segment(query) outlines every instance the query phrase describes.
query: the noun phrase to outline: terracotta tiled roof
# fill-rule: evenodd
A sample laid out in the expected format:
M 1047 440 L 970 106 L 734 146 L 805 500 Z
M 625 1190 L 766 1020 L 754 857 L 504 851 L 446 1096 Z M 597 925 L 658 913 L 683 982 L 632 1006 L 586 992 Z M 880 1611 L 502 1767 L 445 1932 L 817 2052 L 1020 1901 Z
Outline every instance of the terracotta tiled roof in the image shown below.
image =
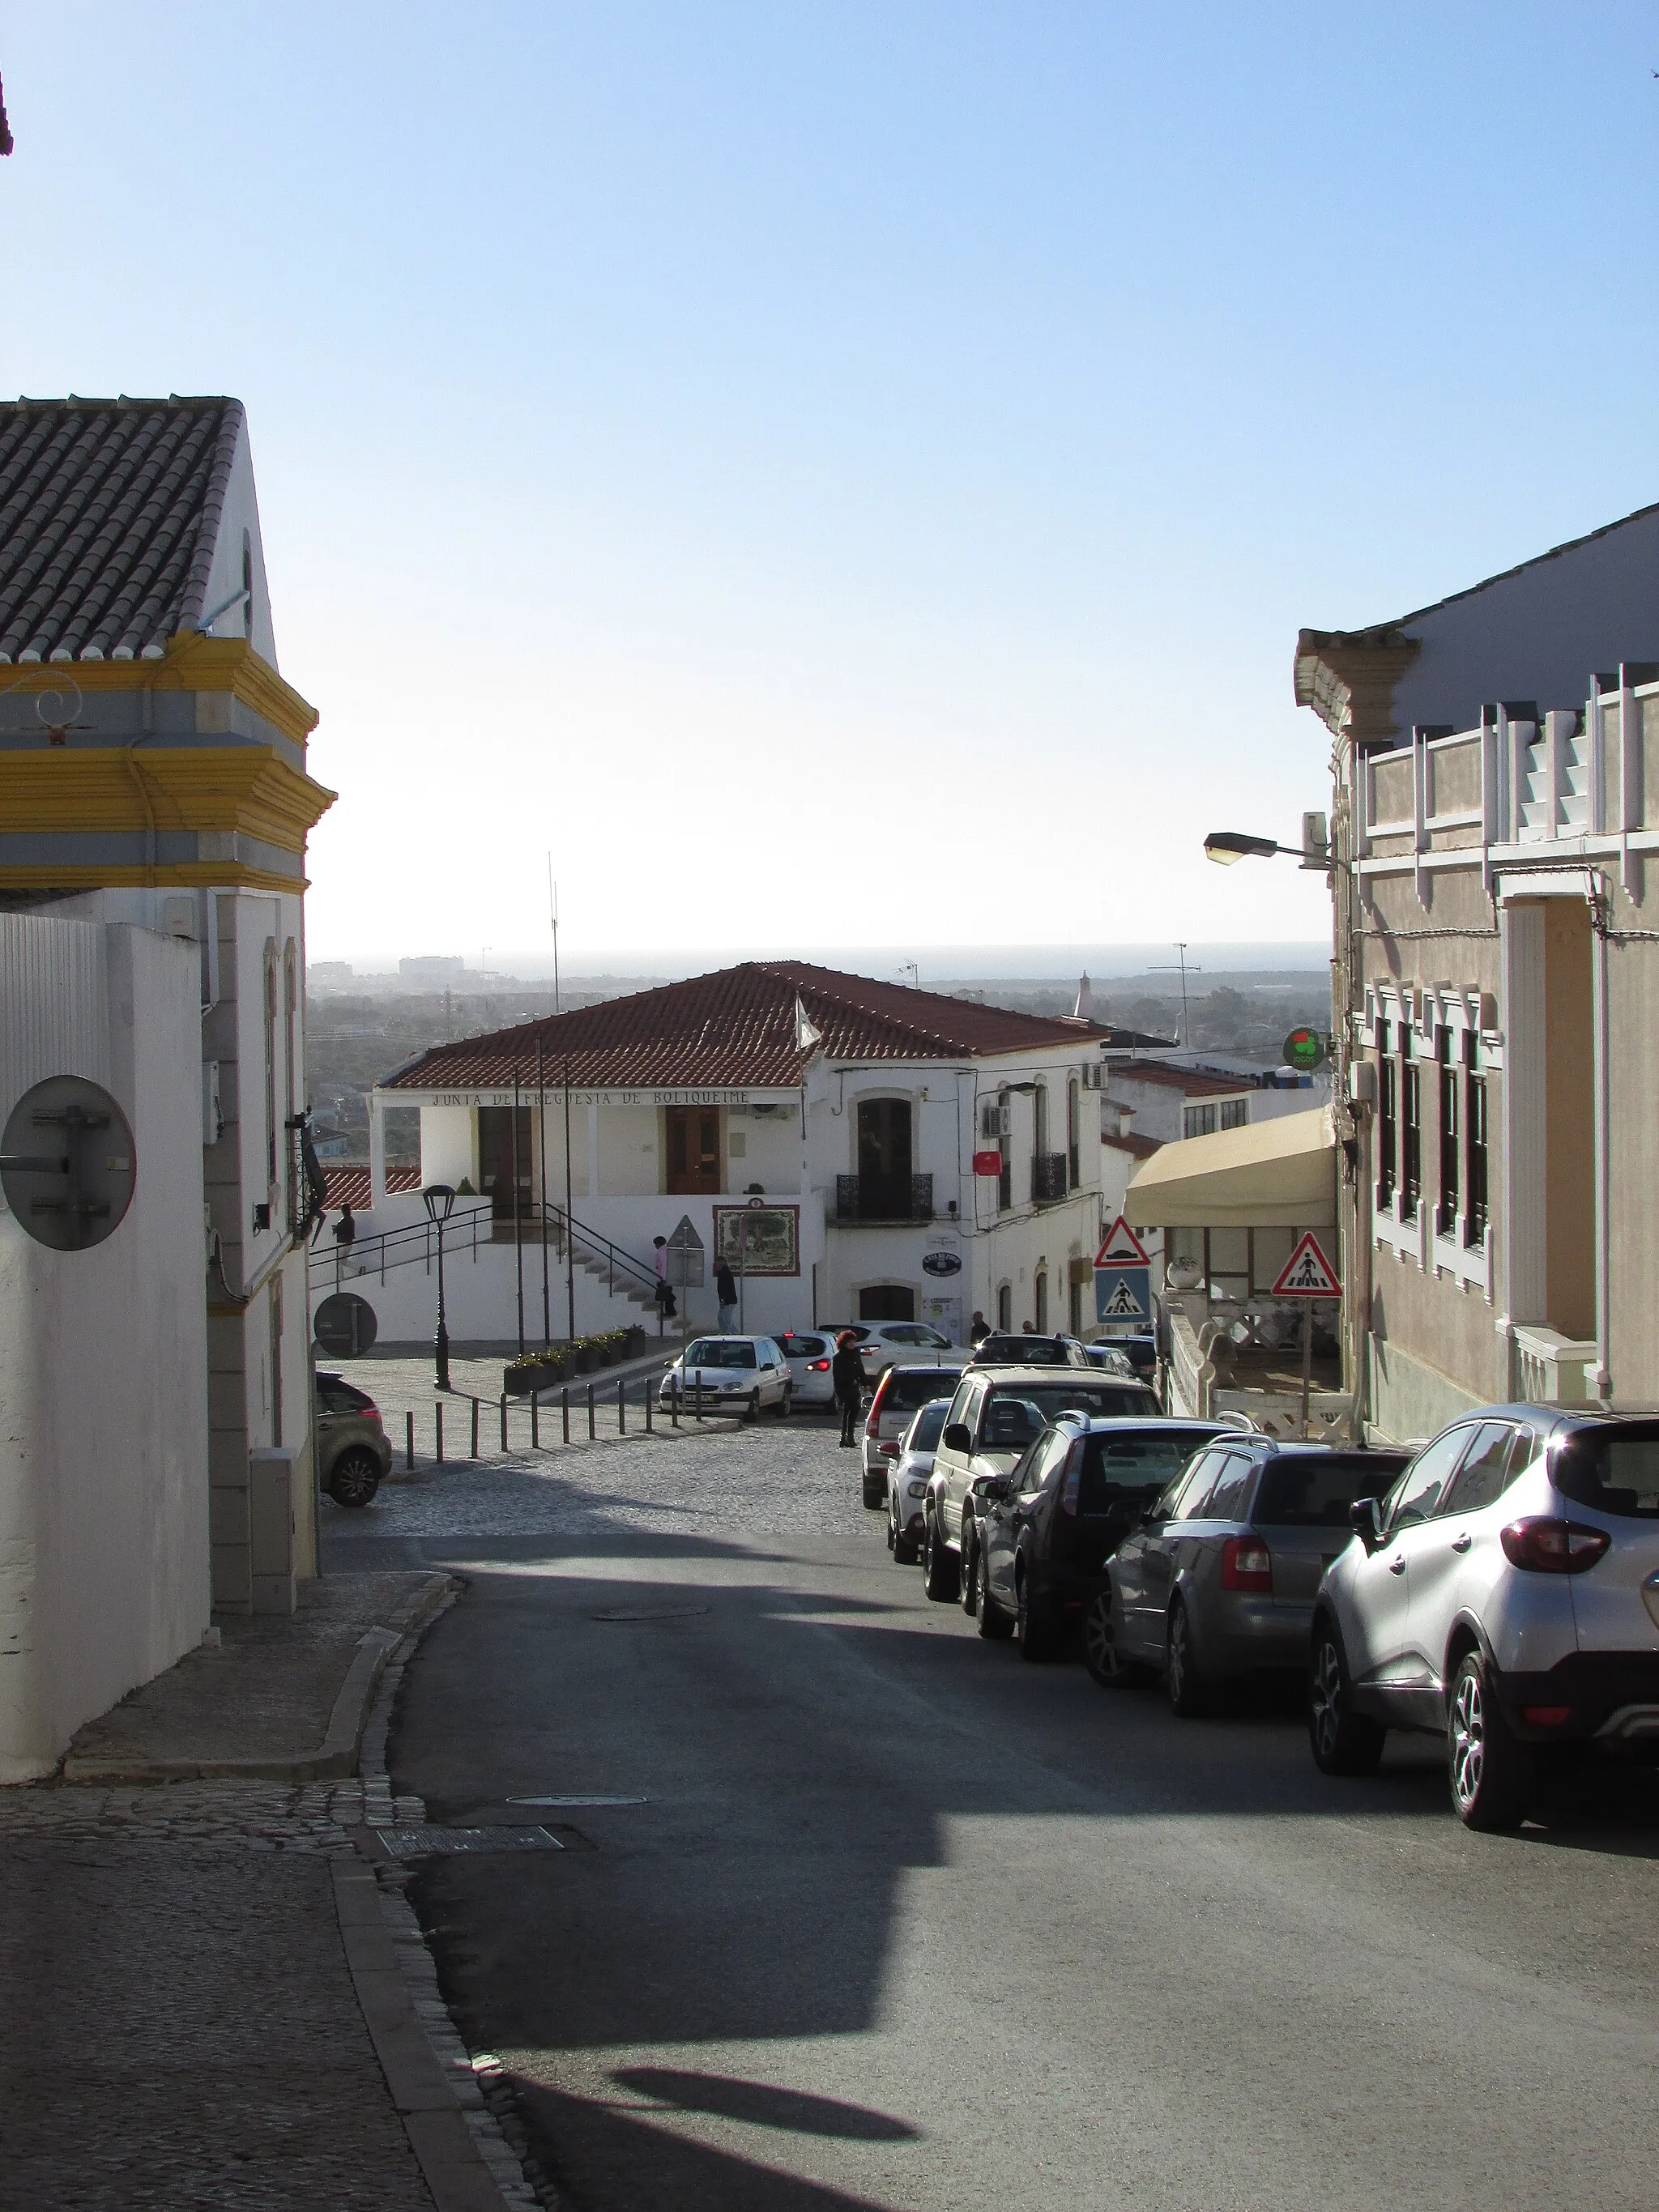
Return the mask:
M 1115 1065 L 1111 1072 L 1112 1081 L 1142 1081 L 1165 1088 L 1179 1089 L 1185 1097 L 1194 1099 L 1222 1096 L 1237 1096 L 1259 1088 L 1254 1079 L 1247 1075 L 1224 1077 L 1151 1060 L 1133 1060 Z
M 1146 1159 L 1162 1148 L 1163 1140 L 1139 1135 L 1133 1133 L 1103 1135 L 1103 1143 L 1115 1149 L 1127 1152 L 1138 1159 Z
M 170 637 L 198 620 L 243 410 L 234 398 L 173 397 L 167 399 L 58 399 L 0 403 L 0 662 L 159 658 Z
M 1041 1018 L 797 963 L 748 963 L 430 1050 L 385 1080 L 384 1088 L 493 1087 L 534 1079 L 539 1042 L 548 1080 L 558 1081 L 568 1059 L 571 1082 L 582 1087 L 717 1086 L 790 1087 L 800 1082 L 808 1057 L 797 1041 L 795 1008 L 799 998 L 831 1062 L 930 1060 L 1009 1055 L 1072 1044 L 1081 1053 L 1097 1051 L 1109 1034 L 1102 1025 L 1073 1018 Z
M 368 1164 L 355 1163 L 324 1163 L 325 1207 L 333 1212 L 349 1204 L 355 1212 L 368 1210 L 371 1205 L 370 1170 Z M 387 1193 L 414 1191 L 421 1187 L 419 1166 L 389 1166 L 386 1172 Z

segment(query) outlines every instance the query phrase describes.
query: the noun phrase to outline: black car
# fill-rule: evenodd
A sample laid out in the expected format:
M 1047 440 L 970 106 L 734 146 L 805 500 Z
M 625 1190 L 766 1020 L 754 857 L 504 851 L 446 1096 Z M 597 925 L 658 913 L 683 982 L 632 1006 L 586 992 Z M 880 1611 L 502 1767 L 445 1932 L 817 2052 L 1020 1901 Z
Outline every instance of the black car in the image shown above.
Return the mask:
M 977 1367 L 988 1365 L 1086 1367 L 1092 1364 L 1081 1341 L 1070 1336 L 994 1331 L 982 1339 L 973 1349 L 968 1364 Z
M 986 1478 L 975 1484 L 963 1602 L 987 1638 L 1018 1636 L 1023 1656 L 1046 1659 L 1057 1650 L 1068 1622 L 1080 1616 L 1091 1595 L 1102 1586 L 1112 1553 L 1194 1454 L 1229 1430 L 1222 1422 L 1112 1418 L 1085 1420 L 1063 1416 L 1044 1429 L 1006 1476 Z

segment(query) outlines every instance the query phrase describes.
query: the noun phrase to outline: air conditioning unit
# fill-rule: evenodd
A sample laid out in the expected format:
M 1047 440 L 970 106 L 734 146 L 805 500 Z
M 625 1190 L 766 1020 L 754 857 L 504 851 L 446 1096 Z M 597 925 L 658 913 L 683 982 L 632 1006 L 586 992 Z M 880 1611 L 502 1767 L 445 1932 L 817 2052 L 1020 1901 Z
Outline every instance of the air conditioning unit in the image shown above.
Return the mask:
M 1081 1071 L 1082 1085 L 1085 1090 L 1101 1091 L 1103 1087 L 1104 1063 L 1097 1061 L 1091 1065 L 1085 1065 Z
M 981 1110 L 981 1133 L 983 1137 L 994 1140 L 1012 1133 L 1012 1110 L 1008 1103 L 993 1099 L 984 1102 Z

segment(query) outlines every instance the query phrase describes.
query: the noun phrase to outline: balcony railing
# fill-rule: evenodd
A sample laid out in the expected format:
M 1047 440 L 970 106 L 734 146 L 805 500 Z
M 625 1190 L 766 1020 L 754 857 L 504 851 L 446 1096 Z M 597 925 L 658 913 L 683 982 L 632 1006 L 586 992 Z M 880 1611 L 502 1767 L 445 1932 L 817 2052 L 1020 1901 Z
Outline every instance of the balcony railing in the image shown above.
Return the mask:
M 844 1175 L 836 1176 L 836 1218 L 838 1223 L 894 1224 L 927 1223 L 933 1219 L 933 1175 L 893 1176 Z
M 1066 1196 L 1068 1189 L 1068 1163 L 1066 1154 L 1060 1152 L 1034 1154 L 1031 1165 L 1031 1193 L 1033 1204 L 1053 1202 Z
M 1599 1354 L 1597 1344 L 1589 1340 L 1571 1340 L 1547 1326 L 1515 1326 L 1514 1333 L 1516 1354 L 1518 1397 L 1527 1403 L 1563 1402 L 1579 1403 L 1594 1397 L 1593 1377 Z

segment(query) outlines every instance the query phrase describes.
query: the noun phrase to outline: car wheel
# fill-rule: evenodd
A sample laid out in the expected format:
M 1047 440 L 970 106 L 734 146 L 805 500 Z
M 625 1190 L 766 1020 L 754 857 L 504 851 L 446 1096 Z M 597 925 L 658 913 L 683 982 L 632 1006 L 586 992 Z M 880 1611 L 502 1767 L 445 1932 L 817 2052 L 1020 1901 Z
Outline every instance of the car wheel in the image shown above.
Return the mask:
M 778 1420 L 782 1421 L 787 1419 L 790 1413 L 792 1406 L 792 1392 L 787 1386 L 781 1394 L 775 1409 L 775 1416 Z
M 1382 1724 L 1354 1711 L 1345 1657 L 1334 1628 L 1322 1625 L 1314 1640 L 1310 1684 L 1309 1727 L 1311 1752 L 1319 1771 L 1330 1775 L 1361 1775 L 1375 1773 L 1380 1762 L 1387 1734 Z
M 892 1504 L 890 1499 L 885 1527 L 886 1542 L 890 1553 L 895 1552 L 896 1547 L 896 1532 Z
M 1454 1675 L 1449 1701 L 1448 1728 L 1449 1780 L 1454 1808 L 1466 1826 L 1487 1832 L 1512 1829 L 1519 1825 L 1526 1811 L 1534 1778 L 1531 1757 L 1511 1735 L 1499 1707 L 1488 1670 L 1479 1651 L 1465 1654 Z
M 1109 1587 L 1096 1592 L 1086 1608 L 1084 1624 L 1084 1661 L 1092 1680 L 1102 1687 L 1120 1686 L 1127 1680 L 1129 1670 L 1116 1648 Z
M 959 1595 L 960 1561 L 943 1540 L 936 1518 L 929 1516 L 923 1547 L 924 1591 L 929 1600 L 939 1602 L 954 1602 Z
M 1184 1604 L 1178 1597 L 1171 1606 L 1166 1634 L 1166 1682 L 1171 1711 L 1181 1719 L 1199 1717 L 1206 1708 L 1204 1685 L 1195 1665 L 1189 1621 Z
M 964 1530 L 961 1555 L 962 1603 L 965 1613 L 971 1618 L 977 1613 L 980 1596 L 980 1580 L 979 1567 L 981 1553 L 981 1547 L 971 1540 Z
M 894 1547 L 894 1558 L 898 1564 L 908 1565 L 914 1565 L 918 1558 L 919 1547 L 915 1539 L 900 1535 L 896 1537 Z
M 744 1416 L 745 1421 L 751 1424 L 757 1421 L 760 1410 L 760 1394 L 757 1387 L 750 1395 Z
M 1015 1628 L 1021 1657 L 1034 1662 L 1045 1662 L 1054 1656 L 1059 1644 L 1058 1625 L 1050 1608 L 1039 1601 L 1033 1602 L 1029 1588 L 1029 1575 L 1017 1572 Z
M 367 1506 L 376 1495 L 381 1479 L 380 1466 L 374 1455 L 366 1449 L 359 1448 L 344 1451 L 331 1470 L 326 1485 L 330 1495 L 343 1507 L 356 1509 Z
M 988 1640 L 1005 1640 L 1014 1632 L 1015 1622 L 996 1601 L 989 1588 L 987 1556 L 982 1547 L 977 1553 L 975 1565 L 978 1626 L 979 1634 Z

